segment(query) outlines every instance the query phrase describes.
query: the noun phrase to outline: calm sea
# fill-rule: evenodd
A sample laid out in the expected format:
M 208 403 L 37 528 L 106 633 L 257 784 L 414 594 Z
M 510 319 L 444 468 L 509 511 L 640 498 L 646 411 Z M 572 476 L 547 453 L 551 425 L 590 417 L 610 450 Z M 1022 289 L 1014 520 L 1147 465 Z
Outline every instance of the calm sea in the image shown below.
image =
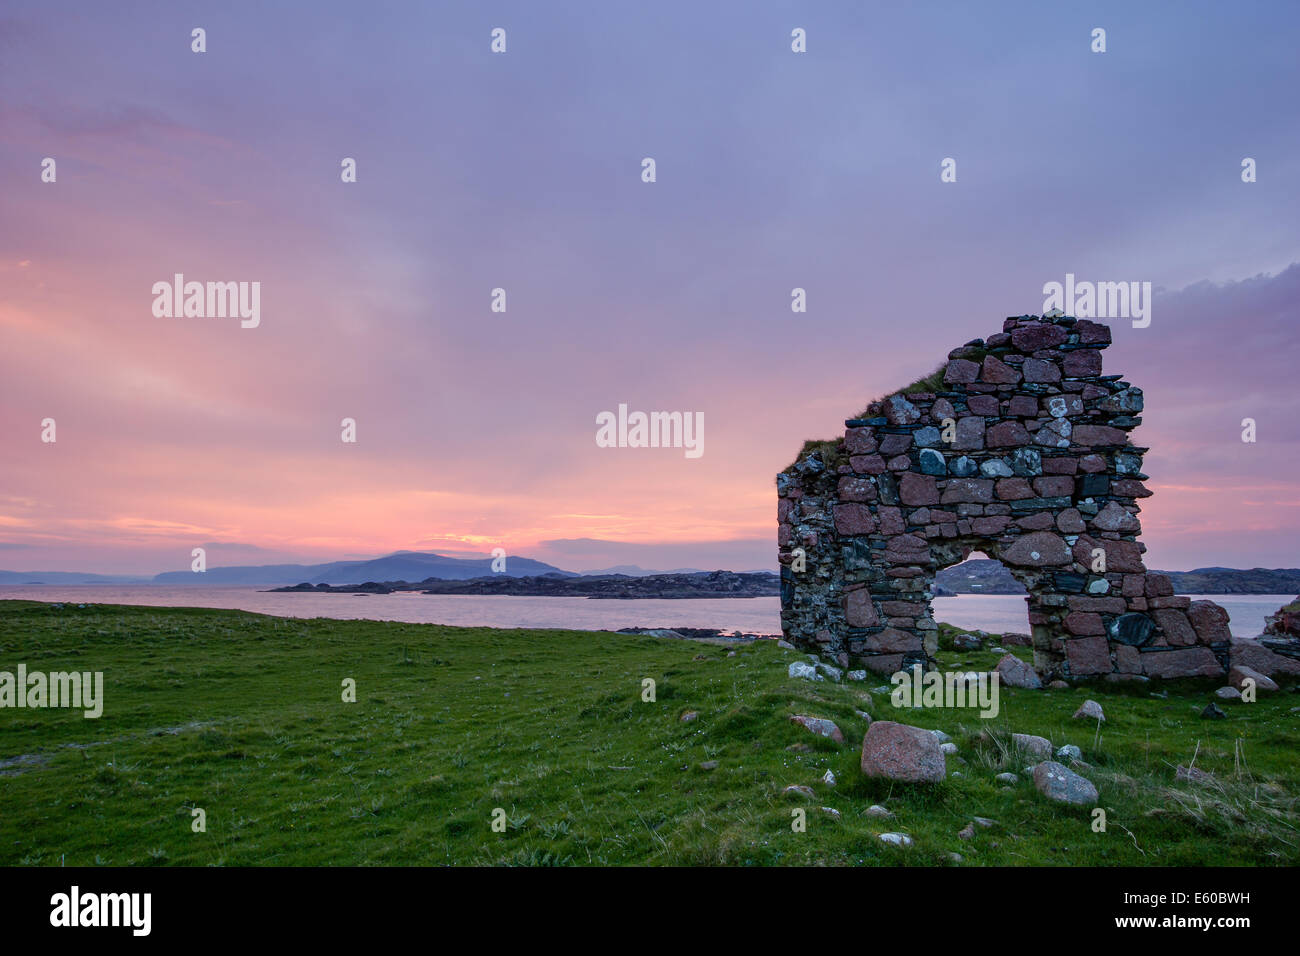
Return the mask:
M 0 586 L 0 598 L 61 602 L 242 609 L 282 617 L 365 619 L 472 626 L 614 630 L 627 627 L 695 627 L 768 634 L 780 633 L 779 602 L 775 597 L 741 599 L 635 600 L 591 600 L 586 598 L 424 595 L 410 592 L 385 595 L 266 593 L 250 588 L 87 586 L 65 587 Z M 963 595 L 934 599 L 935 618 L 962 628 L 992 632 L 1029 631 L 1024 597 L 993 595 Z M 1204 595 L 1229 611 L 1233 634 L 1256 637 L 1263 629 L 1265 617 L 1293 599 L 1295 595 Z

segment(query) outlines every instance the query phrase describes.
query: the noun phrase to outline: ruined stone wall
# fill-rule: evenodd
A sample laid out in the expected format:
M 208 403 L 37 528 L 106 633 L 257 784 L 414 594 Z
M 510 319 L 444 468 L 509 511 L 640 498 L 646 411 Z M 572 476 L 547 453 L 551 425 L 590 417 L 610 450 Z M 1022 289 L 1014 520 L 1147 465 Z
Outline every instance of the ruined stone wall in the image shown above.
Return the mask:
M 843 441 L 805 454 L 777 478 L 783 629 L 788 639 L 848 666 L 888 673 L 928 660 L 937 648 L 937 628 L 930 605 L 935 573 L 979 550 L 1003 562 L 1026 588 L 1036 670 L 1046 678 L 1220 676 L 1228 667 L 1228 617 L 1217 604 L 1175 596 L 1168 577 L 1145 572 L 1137 501 L 1147 496 L 1141 449 L 1128 440 L 1143 408 L 1143 393 L 1116 375 L 1102 375 L 1102 352 L 1112 339 L 1107 325 L 1070 317 L 1007 318 L 1002 332 L 951 351 L 939 391 L 899 393 L 868 407 L 865 418 L 847 420 Z

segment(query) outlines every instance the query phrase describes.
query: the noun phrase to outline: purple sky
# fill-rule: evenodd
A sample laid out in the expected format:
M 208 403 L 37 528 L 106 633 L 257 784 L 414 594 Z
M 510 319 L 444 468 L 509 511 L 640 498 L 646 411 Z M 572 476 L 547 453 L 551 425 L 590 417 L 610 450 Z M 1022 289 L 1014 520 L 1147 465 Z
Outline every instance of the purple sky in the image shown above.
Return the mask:
M 953 346 L 999 330 L 1004 315 L 1041 312 L 1046 281 L 1150 281 L 1157 290 L 1149 329 L 1117 319 L 1105 367 L 1147 390 L 1147 410 L 1135 440 L 1152 447 L 1143 523 L 1150 567 L 1297 566 L 1298 357 L 1300 128 L 1295 4 L 583 3 L 58 4 L 8 0 L 0 35 L 0 568 L 138 572 L 188 568 L 191 547 L 209 545 L 209 564 L 330 559 L 398 550 L 509 550 L 578 570 L 617 564 L 750 568 L 775 566 L 775 474 L 809 437 L 833 437 L 866 401 L 933 369 Z M 242 330 L 237 320 L 154 318 L 150 287 L 179 271 L 194 279 L 262 283 L 262 325 Z M 596 414 L 618 408 L 704 412 L 706 452 L 596 447 Z M 340 182 L 341 158 L 357 158 L 358 183 Z M 807 289 L 808 313 L 789 311 L 793 287 Z M 489 52 L 492 28 L 507 30 L 507 53 Z M 807 30 L 808 53 L 790 52 L 792 28 Z M 1089 51 L 1093 27 L 1107 29 L 1107 53 Z M 342 418 L 357 419 L 358 442 L 340 442 Z M 42 158 L 57 159 L 57 183 L 40 182 Z M 957 183 L 939 182 L 944 157 L 957 159 Z M 193 27 L 207 29 L 207 53 L 190 52 Z M 1257 420 L 1258 442 L 1240 442 L 1242 418 Z M 507 289 L 507 313 L 489 311 L 494 287 Z M 1242 158 L 1257 160 L 1258 182 L 1241 182 Z M 45 417 L 57 420 L 57 443 L 39 441 Z M 657 183 L 640 181 L 645 156 L 657 160 Z

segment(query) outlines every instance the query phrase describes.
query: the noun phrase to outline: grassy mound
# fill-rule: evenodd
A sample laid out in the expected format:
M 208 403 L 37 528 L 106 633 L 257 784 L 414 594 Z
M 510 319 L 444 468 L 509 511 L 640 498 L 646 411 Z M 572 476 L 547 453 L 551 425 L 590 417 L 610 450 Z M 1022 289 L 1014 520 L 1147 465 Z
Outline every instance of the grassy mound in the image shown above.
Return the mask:
M 102 670 L 105 678 L 105 714 L 95 721 L 69 710 L 0 710 L 0 865 L 718 864 L 949 865 L 955 850 L 965 864 L 1261 865 L 1297 863 L 1297 697 L 1282 691 L 1253 704 L 1223 702 L 1227 720 L 1200 720 L 1209 693 L 1205 686 L 1102 688 L 1031 692 L 1004 689 L 999 717 L 982 721 L 973 710 L 896 710 L 874 676 L 866 683 L 816 683 L 787 677 L 788 663 L 804 656 L 765 642 L 735 648 L 603 633 L 473 628 L 321 619 L 289 620 L 231 611 L 0 602 L 0 670 Z M 858 712 L 946 731 L 961 748 L 945 784 L 923 788 L 892 786 L 861 777 L 858 752 L 867 721 Z M 1090 810 L 1053 805 L 1035 791 L 1008 739 L 1013 731 L 1080 746 L 1109 818 L 1106 833 L 1092 832 Z M 842 746 L 815 736 L 787 719 L 794 713 L 834 719 L 845 735 Z M 990 668 L 998 653 L 940 652 L 945 667 Z M 1070 717 L 1085 696 L 1101 700 L 1109 720 L 1100 726 Z M 1214 784 L 1179 783 L 1174 768 L 1194 758 Z M 998 821 L 967 843 L 956 835 L 976 815 Z M 880 842 L 885 831 L 906 832 L 916 843 L 904 850 Z M 811 803 L 782 795 L 795 784 L 813 788 Z M 343 679 L 356 680 L 357 703 L 341 702 Z M 807 832 L 792 832 L 792 809 L 807 811 Z M 193 808 L 206 811 L 206 832 L 192 833 Z M 886 821 L 865 814 L 877 802 L 896 814 Z M 1010 788 L 993 780 L 1004 769 L 1022 775 Z M 656 701 L 641 700 L 646 678 L 656 681 Z M 834 789 L 821 781 L 828 769 L 840 779 Z M 505 832 L 491 829 L 498 807 Z
M 890 392 L 868 403 L 856 417 L 861 418 L 871 417 L 869 413 L 871 406 L 880 403 L 896 395 L 903 395 L 910 392 L 934 392 L 942 390 L 946 366 L 946 362 L 932 372 L 901 388 Z M 824 464 L 831 468 L 848 461 L 842 450 L 842 438 L 822 440 L 809 440 L 805 441 L 798 455 L 782 472 L 787 472 L 813 451 L 818 451 Z

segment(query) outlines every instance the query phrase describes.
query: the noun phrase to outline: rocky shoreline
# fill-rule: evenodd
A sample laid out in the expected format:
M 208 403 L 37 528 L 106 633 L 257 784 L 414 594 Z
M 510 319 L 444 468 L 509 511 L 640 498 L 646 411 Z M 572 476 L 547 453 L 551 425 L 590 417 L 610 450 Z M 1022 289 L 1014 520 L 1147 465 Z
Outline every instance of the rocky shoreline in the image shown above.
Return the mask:
M 774 597 L 780 594 L 779 576 L 766 572 L 742 573 L 718 570 L 710 572 L 680 573 L 634 576 L 620 574 L 575 576 L 547 575 L 516 577 L 497 574 L 462 580 L 429 578 L 419 582 L 369 582 L 353 585 L 334 585 L 302 583 L 293 586 L 270 589 L 268 593 L 315 593 L 382 594 L 414 590 L 423 594 L 583 597 L 595 599 L 678 599 Z
M 1203 568 L 1190 571 L 1151 571 L 1169 577 L 1176 595 L 1241 594 L 1275 594 L 1294 593 L 1300 589 L 1300 569 L 1256 569 Z M 1027 593 L 1005 564 L 989 559 L 973 559 L 958 565 L 939 570 L 936 574 L 934 596 L 969 594 L 1023 595 Z

